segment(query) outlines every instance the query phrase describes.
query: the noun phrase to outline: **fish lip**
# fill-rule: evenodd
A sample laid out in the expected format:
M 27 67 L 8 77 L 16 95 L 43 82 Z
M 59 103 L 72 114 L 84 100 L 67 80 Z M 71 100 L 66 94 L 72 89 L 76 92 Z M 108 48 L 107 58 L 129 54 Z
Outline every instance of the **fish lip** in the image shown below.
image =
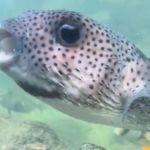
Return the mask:
M 4 23 L 1 23 L 0 21 L 0 69 L 4 71 L 6 71 L 16 64 L 17 64 L 17 63 L 19 59 L 19 52 L 18 54 L 17 50 L 23 48 L 18 44 L 22 42 L 20 40 L 18 41 L 17 37 L 7 30 L 7 28 L 5 28 Z M 11 41 L 11 45 L 10 43 Z

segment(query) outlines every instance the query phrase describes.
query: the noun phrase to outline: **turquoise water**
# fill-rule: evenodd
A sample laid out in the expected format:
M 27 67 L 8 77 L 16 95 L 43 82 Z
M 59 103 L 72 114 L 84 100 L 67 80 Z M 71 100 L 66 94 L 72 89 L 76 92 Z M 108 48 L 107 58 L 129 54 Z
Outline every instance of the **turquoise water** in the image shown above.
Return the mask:
M 114 128 L 102 125 L 98 125 L 84 122 L 75 119 L 65 115 L 42 103 L 38 101 L 23 91 L 9 78 L 5 74 L 1 72 L 0 77 L 0 95 L 5 97 L 6 101 L 2 103 L 0 109 L 1 113 L 8 114 L 13 116 L 17 118 L 21 118 L 27 120 L 41 121 L 51 126 L 51 128 L 55 130 L 57 134 L 70 148 L 70 149 L 77 150 L 80 144 L 89 142 L 104 146 L 109 150 L 142 150 L 143 141 L 139 140 L 135 136 L 123 137 L 116 136 L 114 133 Z M 136 0 L 83 0 L 29 0 L 31 1 L 23 0 L 10 0 L 4 1 L 0 0 L 0 5 L 1 7 L 0 20 L 6 19 L 18 15 L 23 12 L 30 9 L 64 9 L 77 11 L 83 14 L 95 19 L 101 23 L 106 25 L 113 29 L 113 30 L 122 34 L 128 39 L 136 44 L 145 54 L 150 56 L 150 10 L 149 8 L 150 4 L 150 0 L 142 0 L 144 1 Z M 14 108 L 14 104 L 24 100 L 25 106 L 23 111 L 18 108 Z

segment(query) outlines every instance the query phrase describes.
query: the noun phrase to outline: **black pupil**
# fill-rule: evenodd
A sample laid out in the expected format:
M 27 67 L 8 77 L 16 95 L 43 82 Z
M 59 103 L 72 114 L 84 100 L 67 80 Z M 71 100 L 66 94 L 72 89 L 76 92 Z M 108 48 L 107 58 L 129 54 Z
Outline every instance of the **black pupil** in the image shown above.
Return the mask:
M 68 25 L 66 25 L 62 27 L 60 32 L 62 40 L 69 44 L 72 44 L 78 41 L 80 37 L 80 32 L 78 28 Z

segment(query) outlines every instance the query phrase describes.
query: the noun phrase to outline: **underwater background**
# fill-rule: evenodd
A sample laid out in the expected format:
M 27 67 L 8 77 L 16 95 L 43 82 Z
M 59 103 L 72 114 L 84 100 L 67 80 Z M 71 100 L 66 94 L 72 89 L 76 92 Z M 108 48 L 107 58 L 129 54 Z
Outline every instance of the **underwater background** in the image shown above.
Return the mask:
M 75 150 L 79 149 L 79 145 L 83 143 L 92 143 L 104 146 L 108 150 L 141 150 L 144 143 L 143 139 L 138 139 L 139 134 L 135 133 L 130 134 L 124 137 L 115 135 L 114 132 L 114 128 L 112 127 L 84 122 L 73 118 L 66 115 L 39 101 L 26 93 L 15 84 L 7 75 L 0 71 L 0 114 L 4 114 L 10 116 L 20 119 L 25 120 L 39 121 L 49 125 L 56 133 L 61 140 L 68 146 L 70 150 Z M 70 10 L 77 11 L 96 20 L 102 24 L 104 24 L 112 29 L 112 30 L 122 34 L 129 40 L 136 44 L 147 56 L 150 56 L 150 0 L 0 0 L 0 21 L 12 17 L 16 16 L 27 10 L 32 9 L 65 9 Z

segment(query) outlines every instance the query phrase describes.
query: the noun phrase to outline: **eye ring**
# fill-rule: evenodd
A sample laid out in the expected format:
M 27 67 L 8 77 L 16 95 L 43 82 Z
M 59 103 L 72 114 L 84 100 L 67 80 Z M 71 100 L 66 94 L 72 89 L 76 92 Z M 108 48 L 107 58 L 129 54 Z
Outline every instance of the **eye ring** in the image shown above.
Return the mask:
M 63 23 L 65 24 L 60 25 L 57 30 L 56 39 L 56 41 L 64 46 L 69 46 L 67 47 L 75 46 L 75 44 L 77 44 L 81 37 L 81 28 L 80 26 L 67 23 Z

